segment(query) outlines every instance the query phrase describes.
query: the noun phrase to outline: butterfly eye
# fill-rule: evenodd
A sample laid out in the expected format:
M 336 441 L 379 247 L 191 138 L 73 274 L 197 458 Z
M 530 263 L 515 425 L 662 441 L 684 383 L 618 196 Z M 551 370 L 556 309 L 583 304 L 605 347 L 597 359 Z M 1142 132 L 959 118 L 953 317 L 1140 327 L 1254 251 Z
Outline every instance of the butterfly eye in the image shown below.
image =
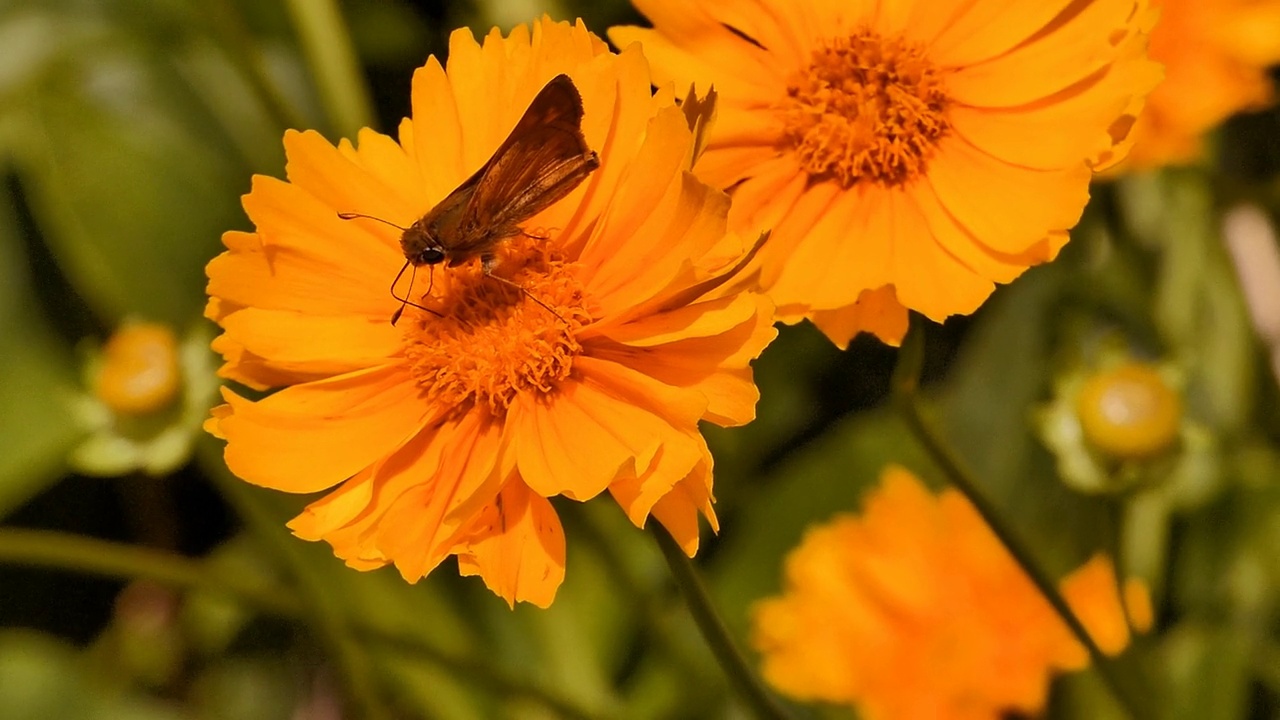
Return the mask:
M 445 253 L 442 248 L 436 247 L 427 247 L 416 258 L 414 264 L 419 265 L 433 265 L 442 262 L 445 258 Z

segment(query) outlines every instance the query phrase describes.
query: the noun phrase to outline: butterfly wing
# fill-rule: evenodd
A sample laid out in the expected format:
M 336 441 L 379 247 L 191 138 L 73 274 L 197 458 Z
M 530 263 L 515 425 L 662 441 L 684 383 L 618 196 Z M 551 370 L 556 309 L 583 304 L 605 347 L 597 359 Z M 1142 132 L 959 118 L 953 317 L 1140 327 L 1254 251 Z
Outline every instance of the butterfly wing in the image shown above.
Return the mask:
M 579 185 L 599 164 L 598 156 L 587 145 L 581 129 L 583 110 L 581 97 L 568 76 L 561 74 L 549 81 L 534 99 L 515 127 L 486 164 L 454 193 L 469 193 L 459 221 L 459 236 L 479 245 L 490 243 L 515 233 L 518 224 L 562 198 Z M 454 246 L 449 248 L 454 255 L 463 256 L 484 250 L 479 247 Z

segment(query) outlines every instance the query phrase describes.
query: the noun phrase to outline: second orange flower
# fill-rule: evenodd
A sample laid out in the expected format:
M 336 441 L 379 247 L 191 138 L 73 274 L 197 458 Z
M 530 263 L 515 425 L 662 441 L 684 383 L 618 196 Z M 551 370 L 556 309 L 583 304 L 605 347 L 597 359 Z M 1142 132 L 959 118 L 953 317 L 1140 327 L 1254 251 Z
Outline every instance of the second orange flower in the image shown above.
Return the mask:
M 862 330 L 896 343 L 905 331 L 907 308 L 936 320 L 976 310 L 999 284 L 1056 255 L 1086 203 L 1092 172 L 1120 158 L 1143 97 L 1159 79 L 1159 67 L 1146 59 L 1146 34 L 1155 18 L 1143 0 L 967 0 L 720 2 L 693 5 L 669 0 L 635 0 L 655 28 L 614 27 L 609 36 L 622 47 L 640 40 L 660 82 L 716 90 L 721 100 L 717 122 L 695 172 L 717 187 L 732 189 L 736 226 L 774 230 L 762 262 L 762 280 L 786 321 L 810 318 L 840 345 Z

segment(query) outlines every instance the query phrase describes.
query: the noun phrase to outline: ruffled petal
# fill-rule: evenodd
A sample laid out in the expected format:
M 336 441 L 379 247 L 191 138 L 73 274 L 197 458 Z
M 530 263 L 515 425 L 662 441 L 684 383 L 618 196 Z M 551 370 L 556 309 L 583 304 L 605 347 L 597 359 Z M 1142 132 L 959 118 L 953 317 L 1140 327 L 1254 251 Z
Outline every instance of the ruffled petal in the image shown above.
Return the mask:
M 690 557 L 698 550 L 700 535 L 698 518 L 700 514 L 708 519 L 714 530 L 719 528 L 712 506 L 711 485 L 711 457 L 699 435 L 697 439 L 701 450 L 701 458 L 687 474 L 660 483 L 655 477 L 623 478 L 611 485 L 609 491 L 636 527 L 644 527 L 650 515 L 656 518 Z
M 1089 198 L 1088 185 L 1091 170 L 1083 164 L 1059 170 L 1037 171 L 1010 165 L 987 155 L 961 139 L 953 138 L 943 141 L 931 162 L 927 180 L 944 208 L 962 226 L 994 251 L 1019 255 L 1044 237 L 1048 231 L 1066 229 L 1076 224 Z
M 659 315 L 654 323 L 638 322 L 620 328 L 609 336 L 610 343 L 593 345 L 590 356 L 613 361 L 616 368 L 630 367 L 671 387 L 694 389 L 705 398 L 701 418 L 723 426 L 742 425 L 754 419 L 758 394 L 748 365 L 776 335 L 768 302 L 760 296 L 741 295 L 689 307 L 699 311 L 705 305 L 720 306 L 719 322 L 698 322 L 705 330 L 692 331 L 681 317 L 674 321 L 686 329 L 681 333 L 669 332 L 671 320 Z M 649 390 L 637 396 L 652 396 Z
M 222 393 L 232 412 L 218 422 L 218 430 L 229 441 L 224 455 L 229 468 L 238 476 L 252 483 L 288 492 L 307 493 L 327 489 L 371 465 L 405 443 L 427 424 L 435 410 L 420 400 L 401 366 L 386 366 L 290 387 L 254 403 L 223 387 Z
M 327 316 L 291 311 L 262 309 L 249 307 L 230 314 L 220 320 L 225 333 L 213 341 L 213 349 L 227 359 L 225 367 L 243 373 L 248 364 L 260 365 L 262 370 L 316 379 L 387 364 L 399 351 L 402 343 L 402 333 L 394 328 L 387 319 L 376 319 L 365 316 Z
M 551 604 L 565 576 L 565 537 L 558 516 L 548 500 L 532 492 L 521 482 L 509 482 L 493 502 L 482 511 L 469 537 L 457 548 L 459 571 L 462 576 L 480 575 L 489 589 L 507 601 L 509 605 L 524 601 L 546 609 Z
M 963 104 L 981 107 L 1019 107 L 1053 96 L 1057 93 L 1106 72 L 1131 41 L 1139 39 L 1144 28 L 1139 22 L 1142 0 L 1094 0 L 1074 3 L 1071 13 L 1063 16 L 1016 49 L 986 62 L 958 67 L 947 77 L 947 90 L 950 97 Z M 992 26 L 1003 26 L 1003 19 Z
M 372 530 L 375 544 L 379 552 L 393 562 L 406 581 L 413 582 L 427 574 L 455 549 L 456 544 L 469 530 L 485 507 L 491 504 L 506 480 L 497 461 L 503 441 L 501 424 L 476 413 L 469 413 L 438 427 L 426 441 L 392 457 L 378 470 L 374 480 L 381 496 L 375 503 L 385 511 Z
M 816 311 L 811 313 L 812 322 L 841 349 L 847 349 L 848 344 L 858 333 L 865 332 L 871 333 L 888 345 L 899 346 L 909 327 L 909 310 L 898 302 L 892 285 L 863 291 L 853 305 L 829 311 Z

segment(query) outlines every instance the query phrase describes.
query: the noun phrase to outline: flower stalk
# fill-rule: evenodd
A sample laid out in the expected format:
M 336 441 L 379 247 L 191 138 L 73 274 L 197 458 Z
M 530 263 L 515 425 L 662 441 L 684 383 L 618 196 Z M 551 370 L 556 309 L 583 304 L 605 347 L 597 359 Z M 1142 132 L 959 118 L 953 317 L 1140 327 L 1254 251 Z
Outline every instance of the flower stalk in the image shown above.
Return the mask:
M 650 529 L 686 602 L 694 621 L 709 647 L 741 698 L 755 715 L 762 720 L 791 720 L 790 714 L 778 704 L 751 669 L 746 659 L 733 641 L 727 628 L 719 616 L 707 590 L 692 562 L 666 530 L 656 524 L 651 524 Z
M 1135 720 L 1145 720 L 1152 715 L 1137 699 L 1128 684 L 1123 679 L 1115 661 L 1104 653 L 1064 598 L 1049 575 L 1039 564 L 1031 551 L 980 488 L 979 482 L 922 411 L 919 396 L 919 388 L 924 358 L 924 334 L 920 322 L 913 322 L 902 344 L 892 383 L 895 404 L 910 430 L 950 483 L 969 501 L 1012 557 L 1075 637 L 1085 648 L 1095 669 L 1115 700 Z

